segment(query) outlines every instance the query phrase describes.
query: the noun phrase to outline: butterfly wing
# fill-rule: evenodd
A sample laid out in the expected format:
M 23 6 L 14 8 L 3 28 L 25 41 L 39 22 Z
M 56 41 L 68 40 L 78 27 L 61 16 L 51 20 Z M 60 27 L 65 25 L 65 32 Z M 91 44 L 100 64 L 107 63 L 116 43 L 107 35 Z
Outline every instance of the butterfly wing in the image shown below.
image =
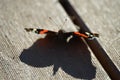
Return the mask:
M 57 32 L 44 29 L 28 28 L 26 28 L 24 29 L 28 32 L 33 32 L 37 34 L 43 34 L 54 35 L 58 35 L 60 37 L 67 37 L 71 35 L 85 38 L 92 40 L 96 37 L 99 37 L 99 34 L 95 33 L 85 32 L 86 33 L 76 32 L 65 32 L 64 30 L 60 30 Z
M 28 32 L 33 32 L 37 34 L 56 34 L 57 32 L 52 31 L 44 29 L 40 29 L 32 28 L 26 28 L 24 29 Z
M 86 38 L 92 40 L 96 37 L 99 37 L 99 35 L 100 34 L 87 32 L 83 33 L 77 32 L 73 32 L 73 35 L 80 37 Z

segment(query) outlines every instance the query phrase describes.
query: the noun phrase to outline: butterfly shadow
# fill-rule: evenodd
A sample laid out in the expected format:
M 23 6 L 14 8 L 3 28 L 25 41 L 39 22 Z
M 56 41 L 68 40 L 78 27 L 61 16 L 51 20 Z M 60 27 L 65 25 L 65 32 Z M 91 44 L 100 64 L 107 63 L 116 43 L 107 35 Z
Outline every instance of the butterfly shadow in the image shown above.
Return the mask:
M 53 74 L 54 76 L 59 69 L 60 68 L 66 73 L 72 76 L 73 77 L 83 79 L 87 79 L 91 80 L 91 79 L 95 78 L 96 72 L 96 67 L 93 66 L 91 60 L 91 56 L 87 46 L 86 45 L 81 38 L 75 38 L 77 37 L 72 38 L 69 42 L 64 41 L 66 40 L 61 40 L 55 37 L 55 36 L 52 37 L 48 35 L 45 38 L 39 39 L 29 48 L 28 49 L 24 49 L 19 57 L 21 61 L 31 66 L 40 68 L 49 66 L 53 65 Z

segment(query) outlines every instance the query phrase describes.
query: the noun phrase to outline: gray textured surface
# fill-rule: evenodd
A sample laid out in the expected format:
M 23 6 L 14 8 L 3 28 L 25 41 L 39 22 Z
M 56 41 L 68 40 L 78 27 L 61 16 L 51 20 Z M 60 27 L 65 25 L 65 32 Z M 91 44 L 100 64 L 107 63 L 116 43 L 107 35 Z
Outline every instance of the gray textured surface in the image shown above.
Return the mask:
M 32 33 L 29 33 L 25 32 L 24 28 L 29 27 L 36 27 L 41 26 L 38 28 L 43 28 L 57 31 L 58 30 L 62 28 L 63 29 L 69 31 L 74 31 L 76 30 L 74 26 L 67 16 L 59 3 L 55 0 L 51 1 L 47 0 L 23 0 L 25 1 L 17 0 L 0 0 L 0 80 L 75 80 L 84 79 L 105 80 L 109 80 L 109 78 L 97 60 L 92 53 L 88 48 L 82 41 L 83 40 L 78 40 L 74 39 L 67 43 L 61 41 L 57 41 L 52 38 L 48 38 L 49 36 L 45 37 L 45 35 L 36 35 Z M 112 10 L 111 13 L 104 12 L 104 8 L 97 12 L 96 10 L 100 9 L 99 5 L 95 5 L 95 3 L 83 0 L 82 2 L 81 2 L 77 4 L 73 1 L 71 2 L 77 6 L 77 11 L 81 10 L 80 13 L 87 25 L 95 32 L 97 32 L 101 34 L 100 41 L 108 52 L 110 51 L 110 56 L 114 51 L 114 55 L 112 56 L 111 57 L 118 67 L 119 67 L 119 47 L 118 43 L 120 39 L 119 38 L 120 25 L 119 20 L 120 19 L 118 15 L 119 13 L 118 7 L 119 7 L 118 2 L 115 3 L 118 5 L 113 11 L 113 6 L 108 9 L 106 8 L 109 7 L 109 3 L 107 6 L 104 2 L 98 3 L 105 7 L 105 10 Z M 64 26 L 58 26 L 55 24 L 62 25 L 66 17 L 68 20 Z M 54 21 L 54 22 L 49 21 L 47 17 L 52 17 Z M 101 16 L 98 17 L 99 14 L 105 14 L 104 18 Z M 100 29 L 96 28 L 96 26 L 100 26 Z M 114 11 L 117 11 L 118 11 L 118 13 L 114 13 Z M 106 17 L 106 16 L 108 16 L 109 21 Z M 112 32 L 113 33 L 109 34 L 111 30 Z M 106 29 L 106 26 L 110 26 L 108 27 Z M 91 13 L 89 10 L 91 10 L 92 9 Z M 116 21 L 115 23 L 114 25 L 114 21 Z M 96 22 L 92 21 L 95 20 Z M 80 7 L 79 5 L 81 3 Z M 86 13 L 89 12 L 89 14 Z M 88 17 L 91 16 L 93 17 Z M 115 28 L 112 27 L 114 26 Z

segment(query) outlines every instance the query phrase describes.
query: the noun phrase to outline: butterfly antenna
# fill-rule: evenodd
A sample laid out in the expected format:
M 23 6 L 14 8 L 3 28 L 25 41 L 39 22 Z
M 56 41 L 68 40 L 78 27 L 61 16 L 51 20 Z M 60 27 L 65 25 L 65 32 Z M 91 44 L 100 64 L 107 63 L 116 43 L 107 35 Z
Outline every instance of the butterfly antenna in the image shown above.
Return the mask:
M 55 22 L 55 19 L 54 21 L 52 17 L 49 17 L 49 20 L 57 26 L 59 25 Z
M 66 18 L 62 25 L 59 27 L 63 27 L 65 24 L 67 20 L 67 18 Z

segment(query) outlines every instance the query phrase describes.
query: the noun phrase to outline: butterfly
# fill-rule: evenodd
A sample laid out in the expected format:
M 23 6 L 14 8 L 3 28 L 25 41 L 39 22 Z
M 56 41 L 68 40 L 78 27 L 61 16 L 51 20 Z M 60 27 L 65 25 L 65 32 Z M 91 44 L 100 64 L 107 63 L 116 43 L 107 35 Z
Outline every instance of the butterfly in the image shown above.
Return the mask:
M 65 32 L 64 30 L 60 30 L 57 32 L 45 29 L 31 28 L 26 28 L 24 29 L 28 32 L 33 32 L 37 34 L 45 34 L 52 35 L 56 35 L 61 37 L 65 35 L 69 35 L 70 36 L 71 35 L 79 37 L 82 37 L 87 39 L 92 40 L 96 37 L 99 37 L 99 34 L 97 33 L 92 33 L 88 32 L 82 33 L 78 31 L 72 32 Z

